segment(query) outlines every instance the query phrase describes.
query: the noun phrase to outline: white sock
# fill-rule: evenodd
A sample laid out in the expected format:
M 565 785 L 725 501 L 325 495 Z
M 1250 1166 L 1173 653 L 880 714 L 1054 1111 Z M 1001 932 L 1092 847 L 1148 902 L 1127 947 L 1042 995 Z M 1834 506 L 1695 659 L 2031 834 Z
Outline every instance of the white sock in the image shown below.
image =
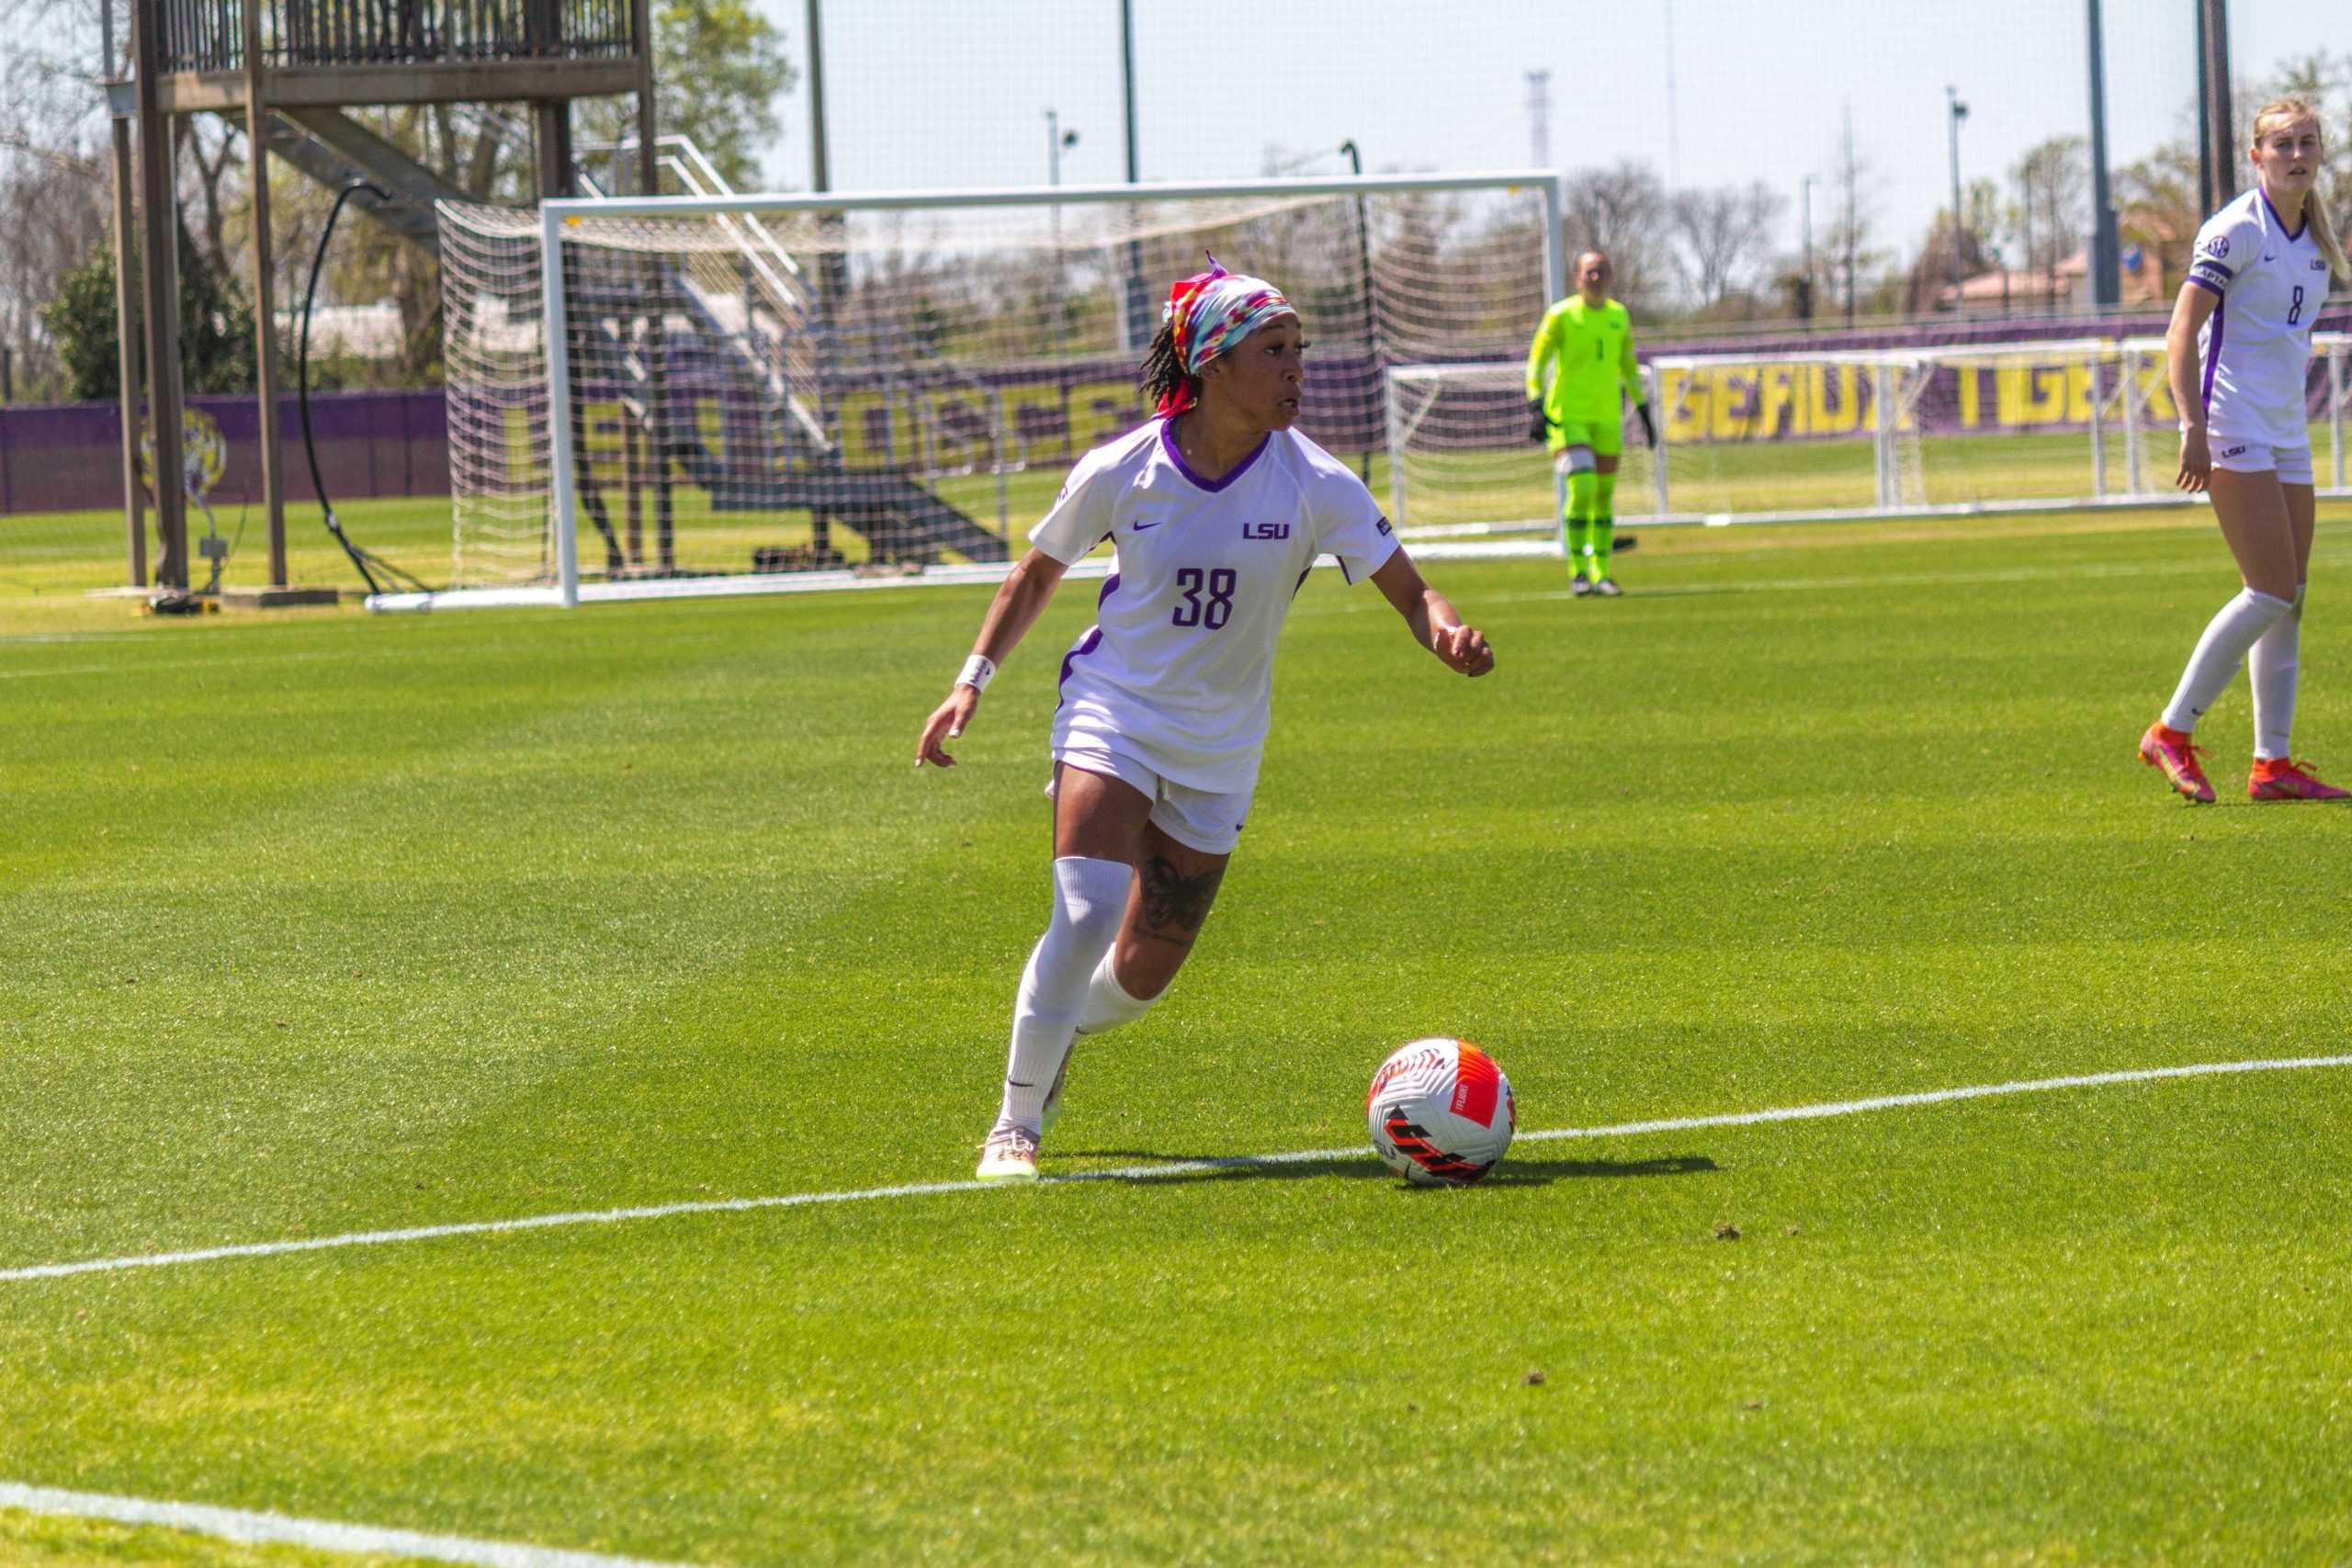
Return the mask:
M 2283 759 L 2290 756 L 2290 744 L 2297 691 L 2300 633 L 2307 586 L 2301 583 L 2290 612 L 2278 617 L 2253 646 L 2248 654 L 2256 736 L 2254 753 L 2257 759 Z
M 1035 1133 L 1040 1125 L 1044 1100 L 1062 1066 L 1081 1013 L 1091 974 L 1113 943 L 1125 911 L 1133 871 L 1122 862 L 1073 856 L 1057 858 L 1053 863 L 1055 899 L 1051 919 L 1025 966 L 1016 996 L 1004 1089 L 998 1125 L 1016 1124 Z
M 2217 613 L 2205 629 L 2161 718 L 2167 728 L 2188 734 L 2228 683 L 2251 646 L 2291 606 L 2288 602 L 2246 587 Z
M 1115 945 L 1104 954 L 1091 976 L 1077 1030 L 1078 1035 L 1100 1035 L 1140 1019 L 1159 998 L 1138 998 L 1128 993 L 1116 978 L 1114 964 L 1116 950 Z

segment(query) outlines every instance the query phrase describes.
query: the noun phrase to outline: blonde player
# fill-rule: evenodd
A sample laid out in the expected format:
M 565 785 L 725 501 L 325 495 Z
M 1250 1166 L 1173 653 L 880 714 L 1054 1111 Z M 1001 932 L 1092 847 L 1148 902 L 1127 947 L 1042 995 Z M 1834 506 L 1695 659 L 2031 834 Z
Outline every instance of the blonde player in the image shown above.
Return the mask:
M 2352 276 L 2314 184 L 2324 152 L 2318 113 L 2299 100 L 2280 100 L 2257 111 L 2249 155 L 2258 186 L 2215 213 L 2203 226 L 2166 335 L 2170 385 L 2181 415 L 2180 489 L 2207 491 L 2245 586 L 2206 626 L 2169 704 L 2140 740 L 2140 756 L 2192 802 L 2215 799 L 2191 739 L 2196 726 L 2245 660 L 2250 667 L 2256 746 L 2246 793 L 2256 801 L 2344 800 L 2352 792 L 2328 785 L 2290 755 L 2290 738 L 2297 687 L 2299 638 L 2314 527 L 2315 501 L 2306 410 L 2306 380 L 2313 321 L 2335 276 Z
M 1550 306 L 1534 333 L 1525 372 L 1531 440 L 1546 443 L 1566 485 L 1562 537 L 1575 595 L 1614 597 L 1622 591 L 1610 573 L 1614 530 L 1613 502 L 1622 451 L 1623 398 L 1630 393 L 1648 446 L 1655 449 L 1657 436 L 1636 362 L 1628 310 L 1607 294 L 1614 270 L 1604 253 L 1588 250 L 1577 258 L 1577 292 Z
M 1053 733 L 1053 913 L 1020 978 L 1001 1108 L 978 1165 L 981 1180 L 1035 1180 L 1039 1140 L 1058 1107 L 1063 1068 L 1075 1033 L 1098 1033 L 1143 1016 L 1181 968 L 1204 923 L 1250 807 L 1269 721 L 1272 656 L 1290 603 L 1318 555 L 1334 555 L 1349 582 L 1370 578 L 1430 653 L 1463 675 L 1484 675 L 1494 662 L 1484 637 L 1423 581 L 1363 483 L 1314 443 L 1293 433 L 1305 379 L 1301 321 L 1281 293 L 1261 279 L 1213 269 L 1176 285 L 1142 374 L 1158 416 L 1082 458 L 991 604 L 956 684 L 922 727 L 916 764 L 955 765 L 942 741 L 963 733 L 993 674 L 1048 603 L 1066 570 L 1110 539 L 1115 566 L 1101 591 L 1097 619 L 1063 658 Z

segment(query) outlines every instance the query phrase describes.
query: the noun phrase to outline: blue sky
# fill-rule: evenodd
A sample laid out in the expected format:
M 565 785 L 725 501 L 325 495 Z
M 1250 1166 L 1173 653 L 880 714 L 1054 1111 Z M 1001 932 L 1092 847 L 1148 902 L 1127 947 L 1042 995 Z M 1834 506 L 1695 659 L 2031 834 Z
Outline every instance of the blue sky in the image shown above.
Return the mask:
M 1844 111 L 1850 107 L 1857 145 L 1874 168 L 1880 242 L 1907 253 L 1949 197 L 1946 85 L 1971 106 L 1960 143 L 1963 179 L 2004 174 L 2026 149 L 2051 135 L 2088 130 L 2086 10 L 2081 1 L 1884 4 L 1883 0 L 1638 0 L 1612 6 L 1538 0 L 1135 0 L 1140 169 L 1144 179 L 1254 177 L 1275 148 L 1339 168 L 1339 142 L 1356 139 L 1369 170 L 1523 168 L 1532 159 L 1528 72 L 1549 70 L 1551 162 L 1567 168 L 1637 156 L 1696 186 L 1763 180 L 1790 200 L 1783 243 L 1794 249 L 1800 180 L 1830 172 Z M 1124 176 L 1117 0 L 828 0 L 823 15 L 833 189 L 893 189 L 1044 183 L 1049 172 L 1046 109 L 1080 134 L 1060 164 L 1065 183 L 1114 182 Z M 2124 164 L 2175 133 L 2195 90 L 2192 0 L 2110 0 L 2104 7 L 2110 158 Z M 2346 40 L 2312 28 L 2321 8 L 2287 0 L 2233 0 L 2231 51 L 2240 77 L 2266 75 L 2285 58 Z M 809 177 L 806 77 L 778 106 L 786 133 L 766 162 L 771 183 L 805 189 Z M 806 0 L 760 0 L 804 61 Z M 1824 184 L 1813 195 L 1816 237 L 1835 198 Z

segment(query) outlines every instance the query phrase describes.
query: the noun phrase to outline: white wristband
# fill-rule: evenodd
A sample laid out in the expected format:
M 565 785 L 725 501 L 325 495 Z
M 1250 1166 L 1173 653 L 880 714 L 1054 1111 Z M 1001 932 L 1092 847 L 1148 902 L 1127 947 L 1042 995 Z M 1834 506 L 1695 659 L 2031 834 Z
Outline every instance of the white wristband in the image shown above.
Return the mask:
M 984 656 L 976 653 L 968 656 L 955 684 L 970 686 L 977 692 L 983 692 L 997 671 L 995 663 Z

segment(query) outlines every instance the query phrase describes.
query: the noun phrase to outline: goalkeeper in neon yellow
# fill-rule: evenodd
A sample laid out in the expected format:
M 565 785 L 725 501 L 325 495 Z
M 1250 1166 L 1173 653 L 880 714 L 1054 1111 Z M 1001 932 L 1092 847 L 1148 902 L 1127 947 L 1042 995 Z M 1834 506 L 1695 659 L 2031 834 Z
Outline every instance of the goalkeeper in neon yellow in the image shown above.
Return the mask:
M 1614 596 L 1621 591 L 1609 573 L 1614 528 L 1613 500 L 1623 443 L 1623 397 L 1629 392 L 1649 446 L 1656 447 L 1657 435 L 1637 367 L 1627 308 L 1607 296 L 1612 270 L 1605 254 L 1589 250 L 1577 258 L 1577 292 L 1552 305 L 1536 331 L 1528 360 L 1526 381 L 1531 438 L 1547 444 L 1566 483 L 1562 537 L 1576 596 Z

